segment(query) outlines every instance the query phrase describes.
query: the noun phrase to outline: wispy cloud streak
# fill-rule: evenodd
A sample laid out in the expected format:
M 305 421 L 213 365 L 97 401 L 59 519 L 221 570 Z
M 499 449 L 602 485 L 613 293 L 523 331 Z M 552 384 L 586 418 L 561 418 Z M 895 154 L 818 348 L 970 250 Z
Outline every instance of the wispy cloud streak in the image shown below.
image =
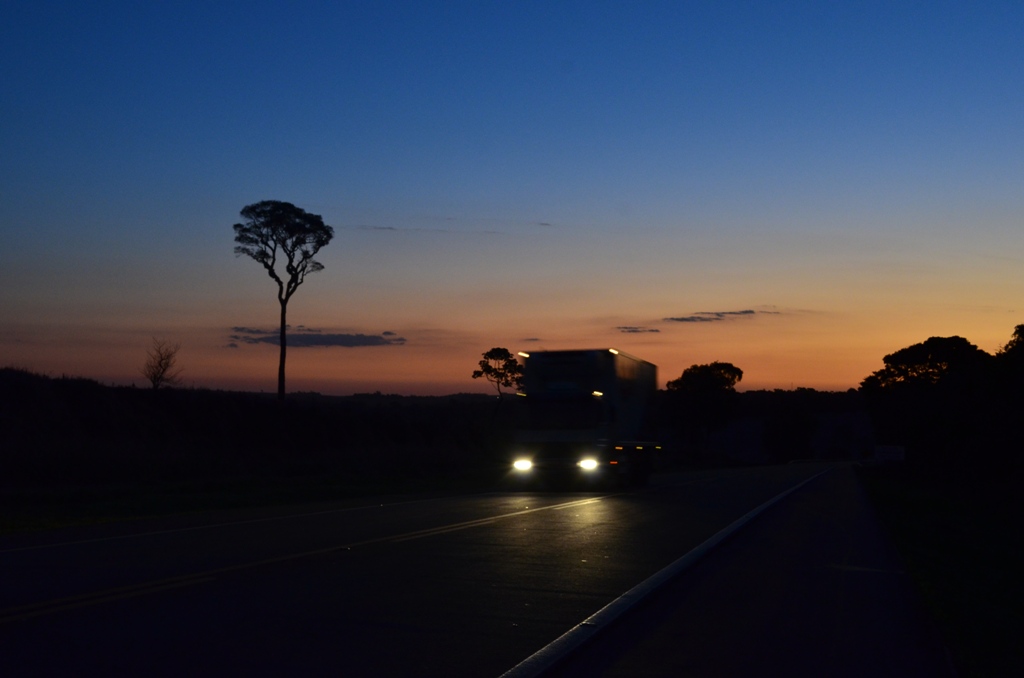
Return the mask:
M 288 332 L 287 342 L 289 347 L 303 348 L 308 347 L 341 347 L 346 348 L 399 345 L 406 343 L 406 339 L 398 336 L 394 332 L 386 331 L 378 335 L 357 333 L 330 333 L 304 327 Z M 279 345 L 279 331 L 244 327 L 233 327 L 228 347 L 237 348 L 239 344 L 266 344 Z
M 692 323 L 719 322 L 740 318 L 753 316 L 765 312 L 760 312 L 750 309 L 737 311 L 699 312 L 683 316 L 668 317 L 663 320 L 671 322 Z
M 639 326 L 617 326 L 616 329 L 623 333 L 658 333 L 661 331 L 656 328 L 651 328 Z

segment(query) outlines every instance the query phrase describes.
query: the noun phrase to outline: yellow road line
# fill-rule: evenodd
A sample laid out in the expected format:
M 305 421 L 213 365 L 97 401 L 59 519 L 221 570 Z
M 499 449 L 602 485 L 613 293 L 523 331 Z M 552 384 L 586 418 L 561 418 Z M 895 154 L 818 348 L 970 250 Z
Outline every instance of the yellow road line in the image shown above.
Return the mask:
M 500 515 L 350 543 L 212 569 L 192 574 L 175 576 L 132 585 L 111 588 L 84 594 L 8 608 L 0 611 L 0 624 L 10 623 L 63 611 L 155 593 L 169 589 L 189 586 L 212 581 L 219 575 L 331 553 L 383 542 L 397 543 L 495 523 L 499 520 L 537 512 L 583 505 L 598 502 L 601 498 L 591 498 L 548 506 L 522 510 Z

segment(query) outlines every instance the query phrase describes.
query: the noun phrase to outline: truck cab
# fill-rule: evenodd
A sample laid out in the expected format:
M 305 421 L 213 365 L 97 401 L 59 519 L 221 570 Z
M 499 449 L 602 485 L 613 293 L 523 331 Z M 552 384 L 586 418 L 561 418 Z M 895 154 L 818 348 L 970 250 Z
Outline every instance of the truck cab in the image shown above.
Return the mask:
M 526 398 L 526 423 L 517 431 L 513 473 L 522 480 L 565 481 L 588 485 L 611 481 L 621 484 L 645 484 L 654 466 L 654 457 L 659 447 L 647 431 L 648 410 L 656 388 L 656 366 L 615 349 L 589 349 L 585 350 L 547 351 L 524 354 L 523 392 Z

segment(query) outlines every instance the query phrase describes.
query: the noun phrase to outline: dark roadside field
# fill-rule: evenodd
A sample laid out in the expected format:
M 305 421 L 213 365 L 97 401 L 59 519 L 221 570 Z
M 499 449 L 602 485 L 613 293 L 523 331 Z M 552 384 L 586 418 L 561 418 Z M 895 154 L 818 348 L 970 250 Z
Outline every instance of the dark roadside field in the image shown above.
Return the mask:
M 362 496 L 464 491 L 494 487 L 507 464 L 499 452 L 510 446 L 512 406 L 481 395 L 422 398 L 369 394 L 346 397 L 294 394 L 282 404 L 271 395 L 187 389 L 159 390 L 111 387 L 86 379 L 52 378 L 12 369 L 0 369 L 0 533 L 209 510 L 335 501 Z
M 867 467 L 860 470 L 862 482 L 898 550 L 931 615 L 938 624 L 960 676 L 971 677 L 1024 676 L 1024 645 L 1020 644 L 1024 626 L 1024 588 L 1019 581 L 1024 568 L 1024 542 L 1020 535 L 1020 500 L 1007 478 L 996 482 L 970 471 L 955 477 L 926 475 L 895 467 Z
M 408 496 L 423 496 L 493 490 L 497 485 L 492 473 L 480 472 L 477 476 L 404 478 L 385 478 L 306 476 L 275 478 L 239 478 L 158 483 L 71 485 L 46 488 L 8 489 L 0 492 L 0 534 L 61 528 L 232 509 L 306 506 L 313 507 L 366 497 L 401 499 Z

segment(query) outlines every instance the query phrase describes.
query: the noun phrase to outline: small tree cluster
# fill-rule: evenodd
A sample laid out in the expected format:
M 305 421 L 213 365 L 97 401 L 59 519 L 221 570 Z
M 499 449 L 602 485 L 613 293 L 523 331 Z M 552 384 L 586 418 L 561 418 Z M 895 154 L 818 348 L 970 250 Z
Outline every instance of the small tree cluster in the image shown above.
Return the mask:
M 1024 405 L 1024 325 L 1017 325 L 1009 342 L 993 356 L 960 336 L 932 337 L 884 356 L 883 367 L 862 380 L 860 390 L 871 414 L 876 436 L 880 442 L 905 445 L 908 459 L 915 467 L 952 476 L 968 468 L 981 468 L 977 461 L 983 457 L 990 468 L 998 467 L 1007 472 L 1013 463 L 1019 463 L 1019 455 L 1008 452 L 1019 447 L 1019 413 Z
M 686 369 L 678 379 L 667 382 L 666 388 L 671 391 L 703 393 L 711 393 L 735 390 L 735 386 L 742 378 L 744 371 L 730 363 L 717 361 L 709 364 L 694 365 Z

